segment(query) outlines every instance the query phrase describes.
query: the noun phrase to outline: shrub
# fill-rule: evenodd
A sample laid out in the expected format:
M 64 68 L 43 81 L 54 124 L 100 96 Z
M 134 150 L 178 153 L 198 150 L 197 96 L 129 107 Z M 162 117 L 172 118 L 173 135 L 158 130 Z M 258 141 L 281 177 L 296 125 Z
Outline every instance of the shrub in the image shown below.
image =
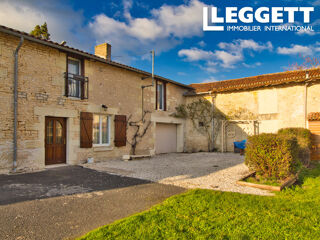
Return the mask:
M 283 135 L 285 135 L 289 137 L 296 137 L 298 142 L 298 145 L 303 148 L 307 148 L 310 149 L 311 147 L 311 133 L 309 129 L 301 128 L 283 128 L 278 131 L 278 134 Z
M 311 138 L 311 134 L 310 130 L 303 128 L 283 128 L 278 131 L 278 134 L 284 137 L 288 137 L 289 138 L 296 137 L 299 148 L 299 158 L 302 163 L 306 165 L 308 165 L 310 161 Z
M 248 141 L 246 146 L 245 163 L 250 169 L 255 171 L 257 176 L 260 176 L 267 179 L 283 179 L 295 173 L 297 168 L 299 165 L 298 152 L 298 148 L 297 139 L 293 137 L 283 137 L 282 135 L 274 134 L 264 134 L 257 135 L 248 137 Z

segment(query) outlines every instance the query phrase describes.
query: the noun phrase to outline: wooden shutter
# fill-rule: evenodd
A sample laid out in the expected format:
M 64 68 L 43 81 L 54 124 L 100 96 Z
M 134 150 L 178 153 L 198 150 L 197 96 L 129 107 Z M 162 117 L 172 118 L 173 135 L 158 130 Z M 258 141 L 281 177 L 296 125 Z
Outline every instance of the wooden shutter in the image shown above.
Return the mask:
M 126 127 L 127 123 L 126 120 L 126 116 L 124 115 L 115 115 L 115 120 L 114 118 L 115 126 L 115 134 L 114 143 L 116 147 L 119 147 L 126 146 Z
M 80 147 L 83 148 L 91 148 L 92 146 L 93 127 L 93 114 L 88 112 L 81 112 L 80 117 Z

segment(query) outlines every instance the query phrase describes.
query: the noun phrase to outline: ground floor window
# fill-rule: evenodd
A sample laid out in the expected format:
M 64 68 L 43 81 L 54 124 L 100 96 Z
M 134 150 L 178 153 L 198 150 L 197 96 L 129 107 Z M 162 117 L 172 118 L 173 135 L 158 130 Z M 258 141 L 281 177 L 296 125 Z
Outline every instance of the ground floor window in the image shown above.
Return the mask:
M 110 143 L 110 117 L 105 115 L 94 115 L 93 118 L 93 144 L 96 145 L 109 145 Z

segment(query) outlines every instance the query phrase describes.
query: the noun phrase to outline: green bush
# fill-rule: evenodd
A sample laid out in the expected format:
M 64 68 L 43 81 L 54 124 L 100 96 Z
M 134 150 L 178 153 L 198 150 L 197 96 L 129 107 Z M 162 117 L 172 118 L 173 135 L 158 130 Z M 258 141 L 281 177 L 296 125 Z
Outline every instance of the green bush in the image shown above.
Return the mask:
M 310 149 L 311 147 L 311 133 L 309 129 L 301 128 L 283 128 L 278 131 L 278 134 L 283 135 L 285 135 L 291 137 L 295 137 L 297 138 L 298 144 L 301 148 L 306 148 Z
M 289 138 L 296 137 L 299 148 L 299 158 L 301 162 L 305 165 L 308 165 L 310 161 L 310 157 L 311 141 L 311 134 L 310 130 L 303 128 L 283 128 L 278 131 L 278 134 L 284 137 L 288 137 Z
M 267 134 L 263 133 L 265 134 L 256 135 L 248 137 L 247 145 L 246 146 L 245 163 L 249 168 L 251 170 L 255 171 L 257 176 L 260 176 L 266 179 L 283 179 L 295 173 L 300 162 L 298 158 L 298 148 L 297 139 L 294 137 L 283 136 L 278 134 Z

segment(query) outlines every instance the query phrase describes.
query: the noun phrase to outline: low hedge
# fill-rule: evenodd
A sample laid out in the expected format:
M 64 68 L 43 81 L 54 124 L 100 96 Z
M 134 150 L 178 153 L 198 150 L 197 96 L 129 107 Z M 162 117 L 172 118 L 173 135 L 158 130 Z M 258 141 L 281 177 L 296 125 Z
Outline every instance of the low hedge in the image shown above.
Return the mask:
M 295 137 L 297 140 L 298 145 L 299 149 L 299 158 L 301 162 L 305 165 L 308 165 L 310 161 L 310 151 L 312 142 L 311 141 L 311 133 L 309 129 L 301 128 L 283 128 L 278 131 L 278 134 L 284 137 L 291 138 Z
M 311 147 L 311 133 L 309 129 L 301 128 L 283 128 L 278 131 L 278 134 L 283 135 L 290 137 L 296 137 L 298 142 L 298 144 L 301 148 L 310 149 Z
M 257 176 L 260 176 L 266 179 L 283 179 L 290 176 L 295 173 L 300 162 L 298 157 L 299 153 L 297 139 L 294 137 L 284 136 L 280 134 L 265 134 L 256 135 L 248 137 L 247 145 L 246 146 L 245 163 L 249 168 L 251 170 L 255 171 Z

